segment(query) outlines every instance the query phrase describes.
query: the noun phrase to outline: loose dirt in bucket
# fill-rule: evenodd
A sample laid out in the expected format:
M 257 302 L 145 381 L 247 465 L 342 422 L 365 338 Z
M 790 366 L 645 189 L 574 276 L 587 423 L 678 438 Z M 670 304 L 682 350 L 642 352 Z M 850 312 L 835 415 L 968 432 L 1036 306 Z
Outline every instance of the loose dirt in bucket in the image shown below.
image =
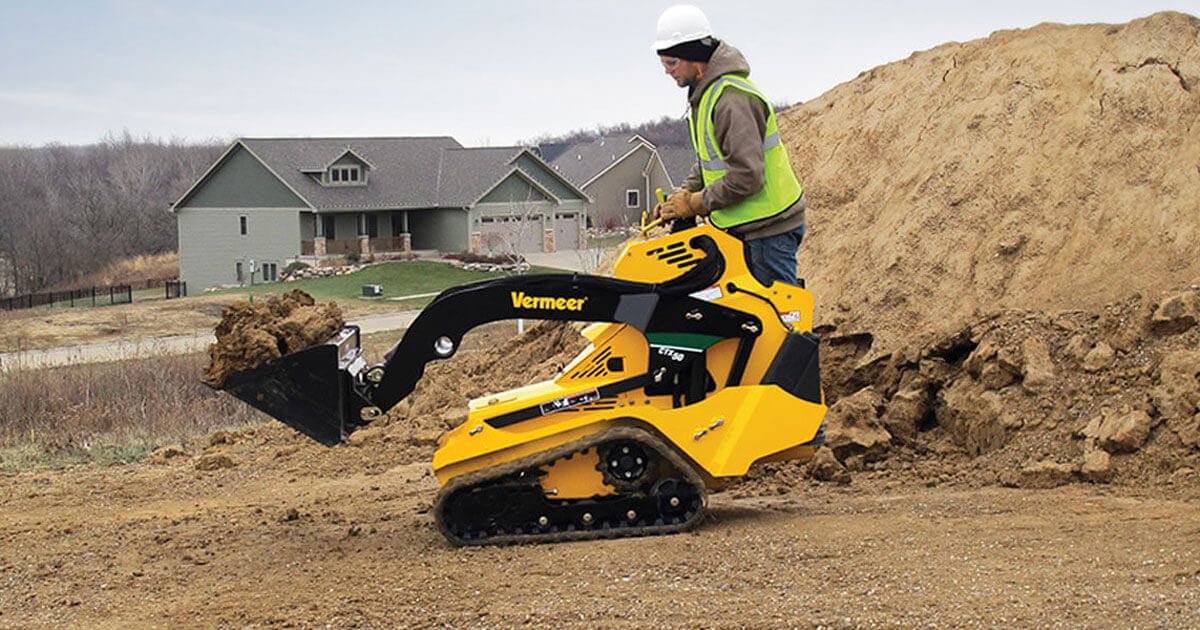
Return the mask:
M 305 349 L 326 342 L 344 326 L 344 319 L 340 309 L 335 302 L 316 304 L 313 298 L 302 291 L 294 290 L 284 294 L 268 296 L 253 303 L 246 301 L 234 303 L 224 309 L 221 320 L 215 330 L 216 342 L 209 347 L 210 363 L 203 373 L 202 381 L 216 388 L 221 388 L 232 373 L 258 367 L 283 355 Z

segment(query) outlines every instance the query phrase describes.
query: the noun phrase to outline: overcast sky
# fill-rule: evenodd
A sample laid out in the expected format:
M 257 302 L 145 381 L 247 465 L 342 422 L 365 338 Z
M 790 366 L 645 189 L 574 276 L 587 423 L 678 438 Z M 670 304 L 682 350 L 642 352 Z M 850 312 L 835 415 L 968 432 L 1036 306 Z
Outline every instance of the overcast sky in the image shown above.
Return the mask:
M 468 145 L 505 145 L 544 134 L 684 114 L 684 93 L 665 76 L 650 47 L 658 14 L 673 2 L 637 0 L 581 1 L 562 0 L 341 2 L 292 0 L 184 1 L 134 0 L 0 0 L 0 145 L 93 142 L 113 131 L 192 141 L 250 136 L 360 136 L 449 135 Z M 1070 23 L 1124 22 L 1165 9 L 1200 15 L 1200 0 L 1011 0 L 981 3 L 958 0 L 763 1 L 695 2 L 708 14 L 716 35 L 743 50 L 752 65 L 752 76 L 773 101 L 808 101 L 862 71 L 947 42 L 977 39 L 997 30 L 1028 27 L 1046 21 Z

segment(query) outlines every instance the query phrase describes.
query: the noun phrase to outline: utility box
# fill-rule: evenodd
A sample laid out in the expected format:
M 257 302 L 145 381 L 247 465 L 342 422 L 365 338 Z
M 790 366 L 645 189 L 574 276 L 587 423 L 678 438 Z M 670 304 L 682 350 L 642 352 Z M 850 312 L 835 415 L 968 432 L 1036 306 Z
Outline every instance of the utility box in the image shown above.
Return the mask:
M 370 298 L 379 297 L 383 297 L 383 287 L 379 284 L 364 284 L 362 287 L 362 296 Z

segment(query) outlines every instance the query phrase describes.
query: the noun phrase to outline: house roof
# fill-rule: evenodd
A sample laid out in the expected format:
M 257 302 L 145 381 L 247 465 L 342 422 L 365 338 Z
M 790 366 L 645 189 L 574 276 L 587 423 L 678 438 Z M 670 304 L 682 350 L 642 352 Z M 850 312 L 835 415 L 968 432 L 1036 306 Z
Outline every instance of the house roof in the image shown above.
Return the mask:
M 588 142 L 547 144 L 539 147 L 543 158 L 558 172 L 578 186 L 583 186 L 638 147 L 644 145 L 653 149 L 654 145 L 635 134 L 631 135 L 605 136 Z
M 680 187 L 689 174 L 693 165 L 697 163 L 697 157 L 693 148 L 689 147 L 665 146 L 658 149 L 660 157 L 674 187 Z
M 440 157 L 445 149 L 462 148 L 457 141 L 449 137 L 401 137 L 397 138 L 246 138 L 239 141 L 288 185 L 311 203 L 315 209 L 357 209 L 433 207 L 437 205 L 438 193 L 437 186 Z M 368 186 L 325 187 L 304 172 L 314 165 L 331 163 L 345 154 L 349 149 L 373 166 L 367 176 Z
M 557 198 L 542 186 L 535 175 L 526 172 L 517 163 L 519 157 L 528 153 L 546 172 L 548 177 L 556 178 L 583 198 L 587 195 L 573 183 L 559 174 L 526 147 L 466 148 L 450 137 L 399 137 L 395 138 L 245 138 L 237 140 L 205 175 L 173 205 L 178 206 L 192 194 L 234 149 L 240 145 L 316 210 L 361 210 L 448 207 L 470 207 L 515 171 L 551 197 Z M 366 186 L 322 186 L 312 174 L 326 168 L 349 152 L 369 166 Z

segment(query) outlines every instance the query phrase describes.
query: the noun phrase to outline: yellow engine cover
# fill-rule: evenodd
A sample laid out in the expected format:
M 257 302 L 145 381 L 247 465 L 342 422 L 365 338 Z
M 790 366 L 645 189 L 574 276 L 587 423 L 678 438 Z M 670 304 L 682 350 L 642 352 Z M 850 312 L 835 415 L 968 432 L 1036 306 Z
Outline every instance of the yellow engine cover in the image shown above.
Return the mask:
M 706 224 L 696 228 L 627 245 L 614 268 L 618 279 L 658 284 L 680 276 L 705 255 L 688 244 L 698 235 L 713 238 L 725 260 L 725 269 L 718 283 L 691 296 L 757 316 L 763 327 L 746 364 L 740 385 L 725 386 L 739 342 L 727 338 L 705 347 L 705 364 L 714 385 L 701 401 L 677 407 L 671 395 L 648 395 L 640 388 L 601 398 L 597 388 L 648 372 L 652 344 L 661 352 L 670 352 L 673 344 L 684 346 L 698 342 L 686 333 L 647 335 L 626 324 L 596 323 L 582 331 L 591 343 L 555 379 L 469 401 L 468 421 L 446 434 L 433 460 L 434 471 L 443 484 L 456 477 L 550 449 L 613 426 L 637 425 L 661 435 L 692 463 L 709 486 L 718 484 L 720 479 L 741 476 L 758 460 L 811 458 L 813 441 L 824 418 L 826 405 L 800 399 L 776 385 L 759 385 L 789 332 L 812 331 L 813 298 L 807 290 L 780 282 L 764 287 L 748 272 L 741 241 Z M 548 403 L 557 410 L 500 428 L 487 424 L 489 419 Z M 578 468 L 594 481 L 577 480 L 570 494 L 583 496 L 593 484 L 597 495 L 612 492 L 596 475 Z M 572 468 L 549 469 L 560 486 Z M 731 293 L 731 283 L 740 289 Z

